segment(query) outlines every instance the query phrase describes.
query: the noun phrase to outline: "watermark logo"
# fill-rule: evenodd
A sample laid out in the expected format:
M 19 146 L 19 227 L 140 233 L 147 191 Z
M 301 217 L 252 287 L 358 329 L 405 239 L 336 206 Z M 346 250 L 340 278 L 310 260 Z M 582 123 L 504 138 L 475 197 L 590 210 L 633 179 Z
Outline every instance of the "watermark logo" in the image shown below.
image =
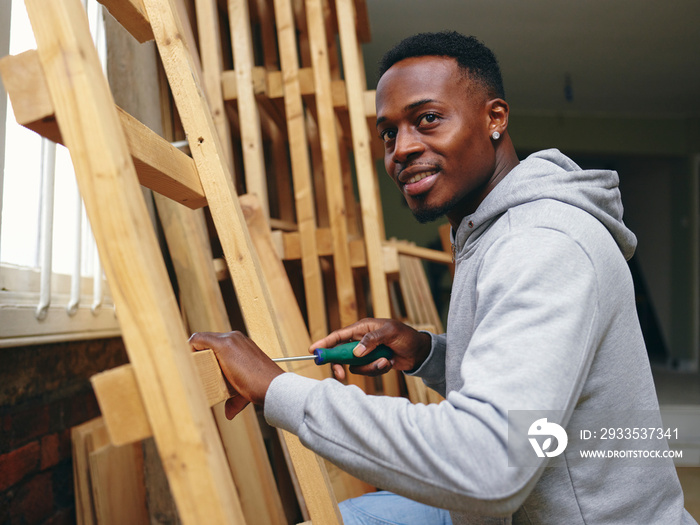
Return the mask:
M 537 456 L 541 458 L 545 457 L 555 457 L 561 454 L 565 449 L 568 444 L 568 437 L 564 428 L 557 424 L 552 422 L 548 422 L 546 418 L 542 418 L 535 421 L 530 427 L 528 433 L 530 442 Z M 553 437 L 556 441 L 557 445 L 554 450 L 549 450 L 552 446 Z M 541 445 L 537 437 L 547 436 Z

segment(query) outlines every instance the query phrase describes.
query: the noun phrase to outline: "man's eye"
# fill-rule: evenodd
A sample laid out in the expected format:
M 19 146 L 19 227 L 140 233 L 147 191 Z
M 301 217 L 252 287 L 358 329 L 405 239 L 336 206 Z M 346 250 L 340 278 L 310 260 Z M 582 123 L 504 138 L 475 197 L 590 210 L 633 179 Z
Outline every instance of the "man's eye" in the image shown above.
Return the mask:
M 420 118 L 419 123 L 425 123 L 429 124 L 435 122 L 439 119 L 438 115 L 437 115 L 433 113 L 427 113 L 429 114 L 422 115 Z
M 385 130 L 380 133 L 380 138 L 385 142 L 391 141 L 395 138 L 396 134 L 395 130 L 387 129 L 389 130 Z

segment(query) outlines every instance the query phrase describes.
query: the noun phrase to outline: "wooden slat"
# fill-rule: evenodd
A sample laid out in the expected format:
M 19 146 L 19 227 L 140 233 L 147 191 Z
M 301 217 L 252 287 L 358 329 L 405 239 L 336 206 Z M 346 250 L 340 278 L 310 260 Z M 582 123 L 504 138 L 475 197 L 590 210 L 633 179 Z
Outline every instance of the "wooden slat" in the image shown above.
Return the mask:
M 86 15 L 79 0 L 64 0 L 47 3 L 40 0 L 26 0 L 27 8 L 38 45 L 38 51 L 63 137 L 72 157 L 78 182 L 119 314 L 125 343 L 154 432 L 156 441 L 183 523 L 243 523 L 243 518 L 213 419 L 208 413 L 204 395 L 190 361 L 185 332 L 164 264 L 158 264 L 160 251 L 141 192 L 116 109 L 91 38 Z
M 109 435 L 110 442 L 117 447 L 153 436 L 153 430 L 148 418 L 143 401 L 139 393 L 137 380 L 131 364 L 127 364 L 97 374 L 91 377 L 91 382 L 104 418 L 104 423 Z M 228 388 L 212 350 L 191 354 L 192 363 L 205 393 L 207 404 L 210 407 L 222 402 L 236 394 Z
M 153 40 L 153 34 L 143 4 L 142 0 L 98 0 L 125 29 L 141 43 Z
M 99 525 L 149 525 L 149 517 L 146 504 L 146 490 L 144 482 L 143 463 L 143 453 L 140 443 L 117 447 L 107 444 L 90 452 L 89 457 L 92 491 L 97 519 Z
M 128 146 L 141 184 L 191 208 L 199 208 L 207 203 L 192 159 L 153 132 L 123 110 L 117 108 L 120 121 L 125 133 Z M 64 143 L 56 121 L 55 112 L 37 52 L 32 50 L 15 56 L 8 56 L 0 59 L 0 71 L 12 103 L 17 122 L 47 138 L 59 143 Z
M 163 0 L 146 0 L 145 4 L 178 110 L 188 137 L 193 155 L 226 259 L 249 334 L 256 343 L 272 357 L 283 357 L 286 353 L 279 335 L 279 328 L 272 315 L 273 311 L 268 284 L 261 273 L 259 260 L 254 250 L 231 178 L 221 161 L 223 157 L 208 107 L 195 78 L 190 72 L 193 68 L 192 58 L 181 36 L 181 26 L 170 3 Z M 285 442 L 289 448 L 312 520 L 332 524 L 340 521 L 336 502 L 332 495 L 324 467 L 313 453 L 302 446 L 298 438 L 288 433 L 284 433 Z
M 390 246 L 396 249 L 400 254 L 409 255 L 424 260 L 444 264 L 452 264 L 452 258 L 451 254 L 444 251 L 421 247 L 405 242 L 395 242 L 389 241 L 384 243 L 385 246 Z
M 199 40 L 199 46 L 202 69 L 202 81 L 211 110 L 214 123 L 221 141 L 226 163 L 230 172 L 234 175 L 233 164 L 233 154 L 230 125 L 224 104 L 221 79 L 223 68 L 223 61 L 219 22 L 219 15 L 216 0 L 195 0 Z
M 325 182 L 326 201 L 331 232 L 333 258 L 340 322 L 343 327 L 358 321 L 357 303 L 352 272 L 345 203 L 335 114 L 333 104 L 329 61 L 322 2 L 318 0 L 306 0 L 307 26 L 309 30 L 309 43 L 313 65 L 314 81 L 316 96 L 316 108 Z
M 264 95 L 270 99 L 281 99 L 284 95 L 282 71 L 266 70 L 257 66 L 253 70 L 253 92 L 257 95 Z M 238 97 L 238 83 L 235 70 L 223 71 L 221 79 L 223 97 L 225 101 L 235 101 Z M 301 94 L 305 96 L 311 96 L 315 94 L 315 89 L 313 75 L 313 69 L 309 67 L 299 68 L 299 78 Z M 331 86 L 333 105 L 337 110 L 347 109 L 347 97 L 345 93 L 345 83 L 341 80 L 333 80 Z
M 357 37 L 353 21 L 355 16 L 353 0 L 337 0 L 336 6 L 339 24 L 340 37 L 351 126 L 352 130 L 353 147 L 362 212 L 362 221 L 366 246 L 374 315 L 378 317 L 390 317 L 391 313 L 386 279 L 383 269 L 381 249 L 382 239 L 378 226 L 380 222 L 377 195 L 374 164 L 370 148 L 370 142 L 364 107 L 364 84 L 363 69 L 357 51 Z
M 250 195 L 243 195 L 240 200 L 266 279 L 276 292 L 272 298 L 276 316 L 279 320 L 281 334 L 290 344 L 290 354 L 295 355 L 304 355 L 307 351 L 311 341 L 284 266 L 276 254 L 269 230 L 266 226 L 257 197 Z M 332 475 L 334 491 L 338 500 L 358 496 L 372 489 L 372 487 L 327 463 Z M 308 361 L 289 363 L 293 372 L 319 380 L 329 377 L 330 372 L 327 366 L 320 367 Z
M 168 199 L 156 196 L 156 204 L 180 290 L 180 301 L 185 313 L 190 331 L 206 331 L 227 332 L 232 329 L 213 265 L 213 257 L 203 211 L 189 210 Z M 285 515 L 265 447 L 254 407 L 248 407 L 231 422 L 225 418 L 222 405 L 214 409 L 214 414 L 225 449 L 247 523 L 258 523 L 262 525 L 280 524 L 285 522 Z M 193 353 L 199 377 L 205 389 L 209 403 L 212 407 L 232 395 L 222 375 L 215 357 L 211 351 Z
M 355 24 L 355 9 L 352 0 L 337 0 L 336 7 L 350 122 L 352 133 L 353 149 L 362 216 L 363 234 L 365 239 L 368 271 L 374 317 L 388 318 L 392 315 L 386 275 L 384 271 L 382 244 L 384 239 L 383 226 L 383 219 L 379 202 L 375 168 L 366 116 L 364 97 L 366 81 Z M 396 396 L 400 395 L 399 378 L 393 371 L 381 377 L 385 394 Z
M 89 435 L 99 428 L 104 429 L 104 422 L 102 418 L 98 417 L 76 426 L 71 429 L 71 437 L 73 472 L 73 477 L 75 497 L 75 505 L 76 521 L 78 525 L 96 525 L 96 521 L 94 505 L 90 485 L 89 458 L 89 453 L 87 439 Z
M 280 58 L 284 81 L 284 96 L 288 136 L 295 196 L 297 225 L 301 248 L 301 258 L 309 331 L 314 340 L 324 337 L 328 332 L 324 291 L 315 233 L 317 227 L 314 204 L 314 198 L 307 138 L 304 117 L 304 109 L 298 76 L 299 65 L 297 55 L 297 46 L 292 8 L 289 0 L 274 0 Z
M 269 217 L 267 183 L 261 132 L 260 115 L 253 88 L 253 80 L 252 73 L 254 64 L 249 12 L 247 0 L 228 0 L 229 20 L 236 78 L 238 111 L 246 185 L 247 192 L 259 195 L 266 217 Z

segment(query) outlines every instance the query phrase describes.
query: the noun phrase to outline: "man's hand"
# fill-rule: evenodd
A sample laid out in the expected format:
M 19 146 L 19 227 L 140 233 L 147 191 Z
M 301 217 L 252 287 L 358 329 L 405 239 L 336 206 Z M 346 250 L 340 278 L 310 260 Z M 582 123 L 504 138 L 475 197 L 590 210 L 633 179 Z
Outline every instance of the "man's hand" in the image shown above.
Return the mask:
M 427 358 L 431 348 L 431 340 L 428 334 L 416 330 L 396 320 L 367 318 L 341 329 L 335 331 L 324 338 L 312 344 L 310 352 L 317 348 L 330 348 L 346 342 L 354 340 L 359 342 L 353 353 L 358 357 L 370 352 L 380 344 L 384 344 L 392 349 L 394 356 L 389 360 L 381 358 L 369 364 L 361 366 L 350 366 L 349 369 L 352 373 L 370 376 L 382 375 L 392 369 L 405 371 L 415 369 Z M 342 365 L 335 364 L 333 368 L 335 376 L 340 380 L 345 379 L 345 371 Z
M 239 395 L 227 400 L 225 406 L 226 418 L 231 419 L 246 407 L 249 402 L 259 405 L 263 404 L 269 386 L 273 379 L 284 372 L 281 368 L 266 355 L 253 341 L 240 332 L 218 333 L 206 332 L 194 333 L 188 341 L 194 351 L 209 349 L 214 351 L 222 371 L 229 382 Z

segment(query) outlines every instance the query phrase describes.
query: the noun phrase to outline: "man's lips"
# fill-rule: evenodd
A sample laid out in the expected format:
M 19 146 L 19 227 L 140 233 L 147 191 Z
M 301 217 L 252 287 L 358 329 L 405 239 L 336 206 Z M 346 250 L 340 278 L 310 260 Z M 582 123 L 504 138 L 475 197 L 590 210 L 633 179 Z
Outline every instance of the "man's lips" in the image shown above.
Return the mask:
M 431 189 L 440 171 L 438 167 L 432 166 L 420 169 L 414 168 L 408 168 L 402 171 L 399 175 L 399 181 L 405 194 L 411 196 L 416 196 L 424 193 Z

